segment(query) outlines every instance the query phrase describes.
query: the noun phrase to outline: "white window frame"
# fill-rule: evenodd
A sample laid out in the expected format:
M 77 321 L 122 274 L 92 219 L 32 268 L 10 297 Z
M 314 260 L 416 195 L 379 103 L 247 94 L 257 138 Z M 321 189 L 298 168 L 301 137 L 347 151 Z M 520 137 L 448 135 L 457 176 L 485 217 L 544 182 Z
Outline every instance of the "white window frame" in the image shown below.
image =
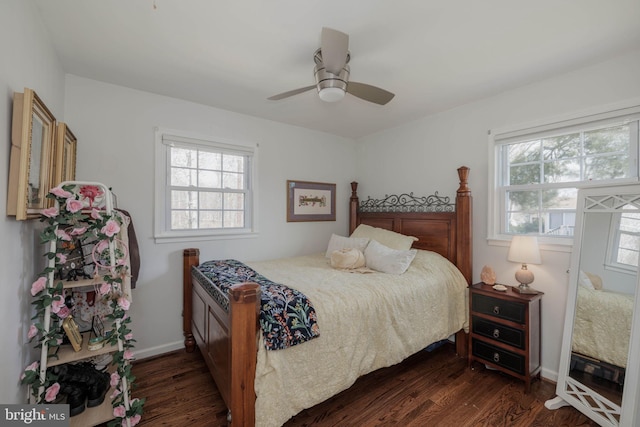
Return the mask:
M 231 141 L 226 139 L 201 135 L 188 132 L 168 129 L 155 128 L 155 173 L 154 238 L 156 243 L 195 241 L 226 239 L 250 238 L 258 236 L 257 221 L 257 187 L 256 183 L 258 159 L 258 144 L 245 142 Z M 169 225 L 170 211 L 170 183 L 168 155 L 171 144 L 170 139 L 190 147 L 198 148 L 198 146 L 234 154 L 249 155 L 247 183 L 248 190 L 245 194 L 245 227 L 229 229 L 205 229 L 171 230 Z
M 605 268 L 615 271 L 632 275 L 636 275 L 638 270 L 637 266 L 621 263 L 617 261 L 618 252 L 620 247 L 620 238 L 622 234 L 638 236 L 639 233 L 625 231 L 621 231 L 622 212 L 621 214 L 614 215 L 610 224 L 609 239 L 607 246 Z
M 513 235 L 503 232 L 502 225 L 505 220 L 506 206 L 504 198 L 499 190 L 501 169 L 500 160 L 500 147 L 507 143 L 532 138 L 552 135 L 567 132 L 573 129 L 582 129 L 622 119 L 638 120 L 640 113 L 640 98 L 567 115 L 516 126 L 488 130 L 488 157 L 489 161 L 488 204 L 488 234 L 487 239 L 489 244 L 502 246 L 507 245 Z M 628 178 L 594 182 L 590 183 L 582 182 L 579 188 L 634 182 L 638 182 L 638 149 L 639 141 L 636 128 L 635 140 L 632 144 L 632 156 L 635 162 Z M 538 238 L 543 247 L 552 248 L 561 251 L 570 251 L 573 244 L 573 238 L 562 238 L 547 236 Z

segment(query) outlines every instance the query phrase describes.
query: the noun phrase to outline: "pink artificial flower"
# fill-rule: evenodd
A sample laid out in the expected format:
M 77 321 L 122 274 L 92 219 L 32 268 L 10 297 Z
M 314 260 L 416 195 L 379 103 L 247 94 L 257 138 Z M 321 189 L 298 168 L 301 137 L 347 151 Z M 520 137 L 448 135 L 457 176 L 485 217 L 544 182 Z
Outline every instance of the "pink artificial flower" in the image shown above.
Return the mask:
M 99 187 L 92 185 L 85 185 L 80 188 L 80 194 L 85 198 L 89 199 L 89 206 L 91 207 L 93 204 L 96 198 L 102 196 L 103 192 L 103 191 L 99 189 Z
M 53 384 L 48 388 L 47 388 L 45 396 L 45 401 L 50 402 L 54 401 L 60 389 L 60 384 L 57 382 Z
M 58 215 L 58 209 L 55 207 L 49 207 L 51 208 L 44 209 L 42 213 L 43 213 L 43 215 L 50 218 L 55 217 Z
M 100 286 L 98 290 L 98 291 L 100 295 L 107 295 L 111 290 L 111 285 L 105 282 L 103 282 Z
M 34 296 L 38 294 L 40 292 L 46 287 L 47 281 L 46 277 L 40 277 L 34 282 L 33 283 L 31 287 L 31 295 Z
M 38 334 L 38 330 L 36 326 L 33 324 L 31 324 L 28 333 L 28 339 L 30 340 Z
M 109 237 L 111 237 L 118 233 L 120 231 L 120 227 L 119 225 L 116 221 L 112 220 L 108 220 L 104 227 L 101 230 L 102 233 Z
M 111 375 L 110 385 L 113 387 L 116 387 L 120 381 L 121 377 L 120 376 L 117 372 L 113 372 Z
M 72 196 L 72 193 L 69 192 L 63 189 L 63 188 L 59 186 L 50 190 L 50 194 L 51 193 L 58 197 L 64 198 L 68 198 Z
M 126 311 L 129 309 L 130 305 L 130 301 L 124 297 L 120 297 L 119 299 L 118 297 L 117 303 L 119 307 Z
M 141 419 L 141 415 L 139 414 L 137 414 L 129 418 L 130 422 L 130 426 L 132 427 L 138 424 Z M 125 427 L 127 426 L 126 422 L 126 418 L 122 423 L 122 426 Z
M 110 397 L 112 400 L 123 392 L 117 388 L 115 388 L 113 392 L 110 396 Z
M 128 340 L 126 341 L 133 339 L 133 335 L 131 331 L 130 333 L 129 333 L 124 336 L 125 340 Z
M 97 254 L 101 254 L 104 250 L 108 248 L 109 244 L 109 241 L 107 240 L 102 240 L 96 245 L 95 249 L 94 249 Z
M 83 206 L 82 202 L 78 200 L 70 198 L 68 198 L 66 202 L 66 208 L 69 212 L 73 213 L 77 212 L 81 210 Z
M 63 264 L 67 262 L 67 256 L 66 254 L 58 253 L 56 256 L 58 264 Z
M 93 208 L 90 215 L 92 219 L 98 220 L 101 218 L 101 214 L 99 210 L 95 208 Z
M 71 241 L 71 237 L 66 231 L 61 229 L 57 229 L 55 233 L 59 240 L 67 241 Z
M 78 228 L 74 228 L 70 233 L 70 235 L 82 235 L 87 231 L 87 227 L 80 227 Z
M 25 368 L 25 372 L 28 371 L 32 371 L 36 372 L 39 367 L 39 361 L 36 361 L 34 362 Z
M 65 304 L 64 300 L 60 297 L 57 298 L 59 299 L 54 299 L 51 304 L 51 311 L 54 313 L 59 313 L 62 307 L 66 307 Z
M 123 354 L 123 358 L 126 360 L 133 360 L 134 358 L 133 352 L 129 349 L 126 349 Z
M 124 406 L 122 405 L 118 405 L 120 406 L 115 407 L 113 411 L 113 415 L 116 417 L 120 417 L 121 418 L 125 417 L 126 413 L 126 410 Z

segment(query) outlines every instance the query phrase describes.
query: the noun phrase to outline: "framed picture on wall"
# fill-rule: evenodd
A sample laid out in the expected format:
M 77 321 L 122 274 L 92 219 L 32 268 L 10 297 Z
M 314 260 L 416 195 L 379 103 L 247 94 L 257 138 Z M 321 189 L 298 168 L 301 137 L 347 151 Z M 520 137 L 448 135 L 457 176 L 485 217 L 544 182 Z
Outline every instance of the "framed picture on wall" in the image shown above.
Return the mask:
M 336 216 L 335 202 L 336 198 L 336 184 L 302 181 L 287 180 L 287 222 L 322 221 L 336 221 Z

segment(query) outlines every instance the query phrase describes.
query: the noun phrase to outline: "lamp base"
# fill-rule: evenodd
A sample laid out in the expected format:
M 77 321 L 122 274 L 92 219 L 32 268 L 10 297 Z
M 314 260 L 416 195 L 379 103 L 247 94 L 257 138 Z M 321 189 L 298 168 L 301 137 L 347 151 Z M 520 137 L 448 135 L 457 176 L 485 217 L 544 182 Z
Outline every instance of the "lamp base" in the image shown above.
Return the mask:
M 514 286 L 512 287 L 513 291 L 514 291 L 521 294 L 537 294 L 541 293 L 532 288 L 527 284 L 520 284 L 518 287 Z

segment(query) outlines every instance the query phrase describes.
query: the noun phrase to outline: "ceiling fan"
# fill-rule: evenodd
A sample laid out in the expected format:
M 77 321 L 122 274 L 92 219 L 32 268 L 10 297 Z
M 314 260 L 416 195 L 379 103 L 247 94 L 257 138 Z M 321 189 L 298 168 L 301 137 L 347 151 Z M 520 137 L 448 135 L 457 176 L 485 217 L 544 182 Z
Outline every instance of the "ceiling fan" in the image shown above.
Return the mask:
M 350 57 L 348 49 L 349 36 L 345 33 L 332 29 L 324 27 L 321 34 L 321 47 L 315 51 L 314 56 L 315 65 L 314 72 L 316 84 L 278 94 L 267 98 L 271 100 L 279 100 L 317 88 L 320 99 L 327 102 L 335 102 L 340 100 L 348 93 L 364 100 L 381 105 L 387 104 L 396 95 L 383 89 L 367 84 L 349 81 L 350 68 L 348 64 Z

